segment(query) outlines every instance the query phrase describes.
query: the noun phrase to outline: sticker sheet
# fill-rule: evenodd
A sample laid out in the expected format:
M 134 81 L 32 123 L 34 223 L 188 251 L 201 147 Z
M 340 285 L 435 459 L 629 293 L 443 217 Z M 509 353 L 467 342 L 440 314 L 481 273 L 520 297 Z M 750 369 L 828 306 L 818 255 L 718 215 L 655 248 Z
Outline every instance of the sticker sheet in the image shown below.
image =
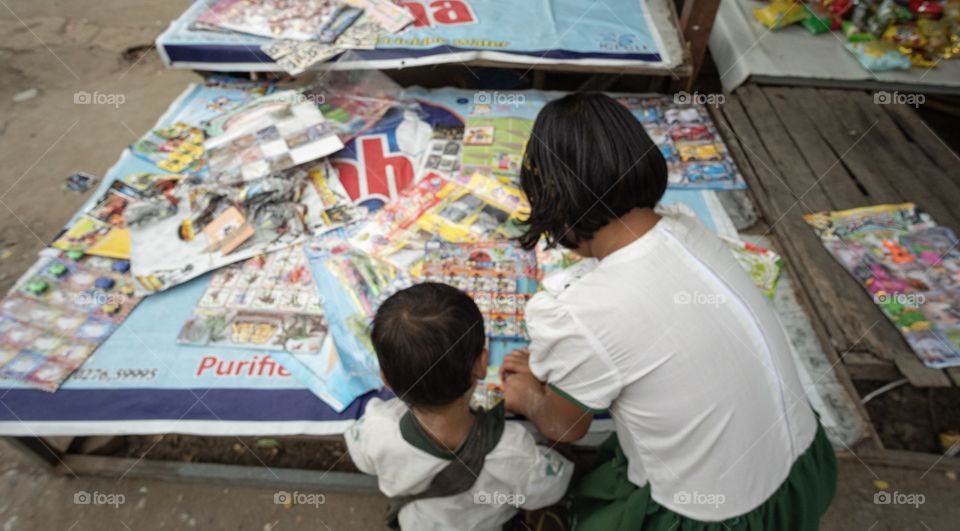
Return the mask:
M 494 338 L 527 339 L 524 318 L 524 309 L 528 300 L 536 292 L 538 271 L 535 253 L 520 250 L 509 242 L 489 242 L 465 244 L 454 244 L 442 242 L 428 242 L 423 267 L 423 280 L 442 283 L 453 286 L 469 294 L 477 304 L 483 314 L 487 336 Z
M 140 300 L 134 293 L 134 287 L 127 261 L 91 256 L 84 257 L 81 252 L 49 253 L 38 260 L 0 303 L 0 377 L 24 382 L 47 391 L 53 391 L 94 352 L 97 346 L 119 326 Z
M 185 324 L 178 337 L 178 343 L 285 351 L 295 353 L 319 351 L 327 332 L 327 327 L 318 291 L 309 270 L 306 258 L 300 246 L 292 246 L 282 250 L 251 258 L 241 263 L 219 269 L 212 276 L 192 315 Z
M 318 159 L 342 149 L 343 144 L 335 133 L 333 125 L 326 121 L 317 106 L 310 102 L 304 102 L 285 107 L 219 136 L 207 140 L 205 144 L 208 159 L 209 175 L 204 182 L 231 184 L 264 177 L 272 173 Z
M 923 362 L 929 367 L 938 368 L 960 365 L 960 248 L 956 235 L 948 228 L 937 224 L 928 214 L 917 209 L 913 203 L 874 206 L 842 211 L 806 215 L 805 219 L 815 230 L 830 253 L 861 283 L 884 313 L 897 327 Z

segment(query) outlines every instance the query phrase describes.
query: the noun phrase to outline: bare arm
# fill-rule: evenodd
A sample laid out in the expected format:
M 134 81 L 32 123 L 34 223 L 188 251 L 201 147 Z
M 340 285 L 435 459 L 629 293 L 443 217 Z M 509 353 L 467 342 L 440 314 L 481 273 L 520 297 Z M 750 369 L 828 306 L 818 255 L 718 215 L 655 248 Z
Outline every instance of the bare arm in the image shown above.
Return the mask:
M 561 442 L 572 442 L 580 439 L 586 434 L 593 419 L 593 415 L 540 381 L 529 371 L 528 354 L 523 351 L 515 351 L 506 357 L 502 366 L 502 376 L 504 384 L 504 399 L 508 410 L 526 417 L 531 420 L 540 432 L 549 439 Z

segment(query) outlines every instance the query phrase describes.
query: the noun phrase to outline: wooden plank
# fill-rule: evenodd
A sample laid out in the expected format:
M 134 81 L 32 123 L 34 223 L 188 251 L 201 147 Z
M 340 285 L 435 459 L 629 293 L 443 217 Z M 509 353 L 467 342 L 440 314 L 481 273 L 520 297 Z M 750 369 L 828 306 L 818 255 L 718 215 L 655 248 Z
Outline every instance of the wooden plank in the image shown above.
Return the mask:
M 949 148 L 923 121 L 913 109 L 905 105 L 884 105 L 884 110 L 889 114 L 901 129 L 913 142 L 918 147 L 947 175 L 953 177 L 952 181 L 957 182 L 957 166 L 960 162 L 960 156 Z
M 903 200 L 913 202 L 929 213 L 938 221 L 956 230 L 960 220 L 957 209 L 948 207 L 960 200 L 960 188 L 948 180 L 942 183 L 942 172 L 930 161 L 922 150 L 909 148 L 908 153 L 898 153 L 912 144 L 892 122 L 888 114 L 881 109 L 886 105 L 875 104 L 872 96 L 864 92 L 840 91 L 836 96 L 838 103 L 851 114 L 857 116 L 859 124 L 872 123 L 872 129 L 854 149 L 871 154 L 883 170 L 875 175 L 883 177 Z
M 696 79 L 702 66 L 711 33 L 719 6 L 721 0 L 683 0 L 679 23 L 685 43 L 690 55 L 691 67 L 691 72 L 685 88 L 689 91 L 693 89 L 692 84 Z
M 883 168 L 879 167 L 873 155 L 864 149 L 857 149 L 865 134 L 869 134 L 873 125 L 860 123 L 859 119 L 838 106 L 828 104 L 829 99 L 833 96 L 832 91 L 802 88 L 796 90 L 804 95 L 795 102 L 811 117 L 821 135 L 841 157 L 841 162 L 868 194 L 867 203 L 859 206 L 866 206 L 870 204 L 900 202 L 901 195 L 884 179 L 878 176 L 876 172 L 882 172 Z
M 855 380 L 870 380 L 887 382 L 891 382 L 903 378 L 895 364 L 885 360 L 881 360 L 872 354 L 865 352 L 851 351 L 844 356 L 844 364 L 851 377 Z
M 843 153 L 839 151 L 821 135 L 814 120 L 798 103 L 803 101 L 806 107 L 817 104 L 809 99 L 816 96 L 812 91 L 775 87 L 763 89 L 773 105 L 786 130 L 800 149 L 801 154 L 808 165 L 817 177 L 817 186 L 821 188 L 834 209 L 847 209 L 866 205 L 866 197 L 854 178 L 847 170 L 841 160 Z
M 792 192 L 777 186 L 785 206 L 776 201 L 771 200 L 765 186 L 765 179 L 760 179 L 759 174 L 772 172 L 773 163 L 770 157 L 741 105 L 738 96 L 731 96 L 719 112 L 714 113 L 717 127 L 749 186 L 749 190 L 755 199 L 755 204 L 770 224 L 784 216 L 782 212 L 792 204 Z M 782 245 L 787 249 L 786 256 L 789 267 L 793 266 L 795 276 L 805 291 L 815 284 L 809 273 L 818 264 L 810 259 L 810 253 L 796 252 L 794 243 L 780 231 L 784 228 L 774 224 L 769 230 L 777 234 Z M 828 341 L 824 342 L 836 349 L 834 338 L 845 338 L 844 330 L 838 320 L 831 318 L 824 319 L 822 313 L 825 307 L 815 293 L 810 293 L 819 320 L 824 323 L 828 331 Z
M 774 171 L 763 175 L 767 189 L 782 187 L 790 191 L 794 199 L 789 210 L 800 215 L 830 209 L 831 203 L 823 191 L 816 186 L 817 177 L 810 168 L 787 131 L 763 90 L 753 85 L 746 85 L 736 92 L 770 157 Z
M 188 482 L 215 482 L 262 488 L 272 487 L 284 490 L 309 489 L 365 494 L 378 493 L 376 478 L 365 474 L 333 471 L 293 469 L 286 468 L 169 461 L 162 461 L 69 454 L 63 457 L 63 464 L 56 468 L 57 473 L 67 473 L 67 469 L 78 476 L 89 476 L 132 479 L 132 478 Z
M 828 328 L 830 344 L 842 353 L 855 348 L 866 349 L 885 359 L 892 360 L 909 380 L 916 386 L 951 386 L 951 380 L 940 371 L 924 366 L 868 295 L 833 257 L 828 254 L 814 233 L 801 218 L 796 199 L 805 193 L 803 203 L 810 207 L 805 197 L 810 196 L 817 209 L 828 210 L 832 207 L 824 193 L 816 185 L 816 178 L 774 112 L 764 94 L 754 87 L 747 86 L 742 97 L 740 89 L 722 110 L 736 136 L 746 149 L 748 162 L 755 171 L 743 172 L 755 194 L 759 195 L 758 204 L 782 243 L 789 263 L 795 264 L 794 273 L 810 297 L 820 319 Z

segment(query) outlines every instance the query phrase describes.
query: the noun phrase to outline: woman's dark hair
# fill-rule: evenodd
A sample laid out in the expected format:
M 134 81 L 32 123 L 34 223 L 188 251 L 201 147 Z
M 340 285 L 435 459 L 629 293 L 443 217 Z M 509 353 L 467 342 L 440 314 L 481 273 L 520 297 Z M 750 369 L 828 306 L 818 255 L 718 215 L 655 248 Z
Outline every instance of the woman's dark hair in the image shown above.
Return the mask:
M 526 148 L 520 176 L 521 187 L 529 199 L 531 210 L 524 233 L 518 240 L 526 250 L 535 246 L 541 235 L 545 235 L 549 246 L 559 244 L 574 247 L 581 242 L 590 240 L 597 230 L 636 207 L 653 208 L 665 192 L 667 184 L 667 169 L 663 156 L 636 118 L 621 104 L 601 93 L 574 93 L 549 103 L 539 112 Z
M 372 340 L 386 382 L 398 397 L 413 406 L 434 407 L 450 404 L 467 392 L 474 383 L 473 367 L 484 348 L 486 339 L 482 314 L 472 298 L 456 288 L 441 283 L 422 283 L 400 291 L 391 296 L 379 307 L 373 323 Z

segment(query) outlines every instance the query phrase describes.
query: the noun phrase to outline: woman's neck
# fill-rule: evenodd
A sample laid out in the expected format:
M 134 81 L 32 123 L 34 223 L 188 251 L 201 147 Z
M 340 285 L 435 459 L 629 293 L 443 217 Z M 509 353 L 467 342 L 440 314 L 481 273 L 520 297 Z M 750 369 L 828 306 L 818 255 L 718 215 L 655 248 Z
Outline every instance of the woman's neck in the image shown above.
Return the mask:
M 607 256 L 637 240 L 653 228 L 662 217 L 649 208 L 634 208 L 619 218 L 615 218 L 596 232 L 590 240 L 583 243 L 578 251 L 583 250 L 580 254 L 584 254 L 601 260 Z
M 464 441 L 469 433 L 475 421 L 475 417 L 469 409 L 469 394 L 455 402 L 444 407 L 427 410 L 416 408 L 412 409 L 414 415 L 428 436 L 441 446 L 451 451 L 455 451 Z

